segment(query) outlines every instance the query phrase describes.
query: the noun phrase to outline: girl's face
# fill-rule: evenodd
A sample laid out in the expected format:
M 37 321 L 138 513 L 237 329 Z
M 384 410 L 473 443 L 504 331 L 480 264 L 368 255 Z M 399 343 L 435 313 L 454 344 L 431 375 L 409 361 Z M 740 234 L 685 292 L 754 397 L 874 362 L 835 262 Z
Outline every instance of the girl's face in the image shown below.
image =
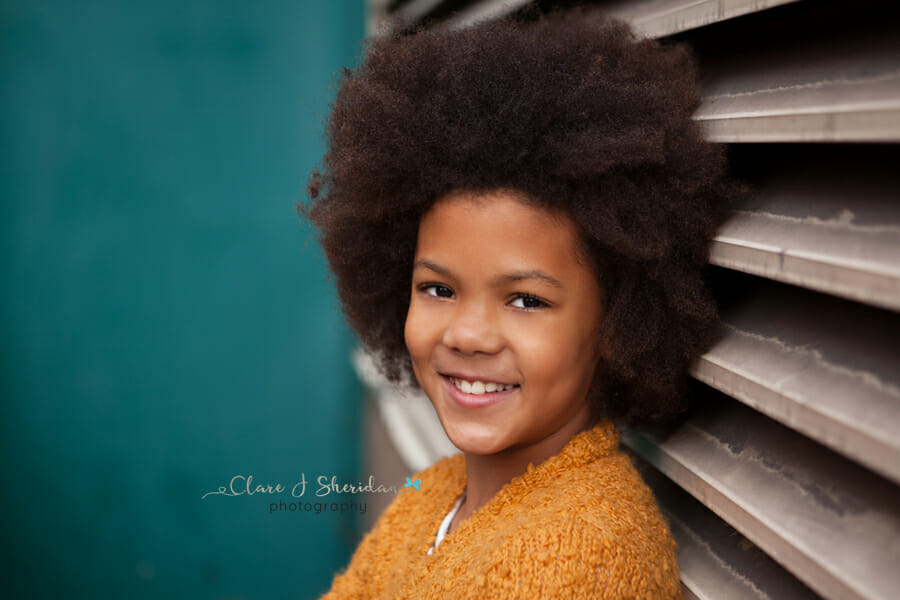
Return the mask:
M 484 194 L 457 192 L 440 199 L 420 221 L 412 278 L 411 300 L 404 333 L 417 381 L 430 398 L 449 438 L 463 452 L 481 455 L 496 454 L 506 450 L 529 449 L 529 455 L 551 456 L 590 421 L 590 411 L 586 398 L 599 357 L 597 338 L 601 315 L 601 291 L 593 270 L 580 259 L 578 231 L 569 217 L 526 204 L 515 192 L 499 190 Z

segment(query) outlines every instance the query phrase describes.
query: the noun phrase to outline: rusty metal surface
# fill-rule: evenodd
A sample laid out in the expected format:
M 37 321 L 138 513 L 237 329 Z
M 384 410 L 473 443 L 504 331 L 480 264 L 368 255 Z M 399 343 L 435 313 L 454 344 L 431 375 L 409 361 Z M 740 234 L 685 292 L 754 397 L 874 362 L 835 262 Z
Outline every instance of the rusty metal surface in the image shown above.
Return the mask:
M 642 457 L 690 493 L 818 593 L 828 599 L 893 599 L 900 583 L 900 488 L 742 405 L 721 396 L 711 400 L 689 420 L 669 432 L 629 432 L 623 440 Z
M 692 373 L 696 378 L 795 429 L 895 481 L 900 481 L 900 316 L 822 296 L 814 296 L 786 286 L 770 285 L 758 290 L 739 306 L 726 311 L 722 316 L 725 327 L 724 336 L 693 366 Z

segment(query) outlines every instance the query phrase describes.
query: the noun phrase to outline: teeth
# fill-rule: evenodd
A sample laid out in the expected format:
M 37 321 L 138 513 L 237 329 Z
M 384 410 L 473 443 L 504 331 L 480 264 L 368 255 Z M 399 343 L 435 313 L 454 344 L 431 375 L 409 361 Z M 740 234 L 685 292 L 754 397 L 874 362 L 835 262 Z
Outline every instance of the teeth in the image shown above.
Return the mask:
M 488 393 L 508 390 L 517 386 L 510 384 L 503 384 L 492 382 L 472 381 L 474 382 L 455 378 L 451 378 L 454 385 L 465 393 L 477 395 L 481 395 L 487 392 Z

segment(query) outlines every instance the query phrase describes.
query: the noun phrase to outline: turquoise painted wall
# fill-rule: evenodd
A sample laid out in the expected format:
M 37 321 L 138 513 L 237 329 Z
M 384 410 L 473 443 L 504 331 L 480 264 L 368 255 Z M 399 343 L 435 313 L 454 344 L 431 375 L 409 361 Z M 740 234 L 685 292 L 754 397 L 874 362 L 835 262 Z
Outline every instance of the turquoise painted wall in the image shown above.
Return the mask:
M 318 248 L 293 208 L 303 195 L 306 175 L 322 154 L 321 130 L 337 69 L 355 63 L 363 30 L 363 0 L 237 2 L 219 1 L 6 0 L 0 9 L 0 60 L 2 64 L 0 134 L 0 438 L 4 489 L 0 494 L 5 598 L 310 598 L 322 593 L 357 541 L 359 518 L 350 514 L 268 513 L 268 497 L 201 497 L 239 474 L 291 486 L 300 476 L 333 475 L 350 480 L 358 476 L 358 386 L 346 361 L 352 343 L 338 313 Z

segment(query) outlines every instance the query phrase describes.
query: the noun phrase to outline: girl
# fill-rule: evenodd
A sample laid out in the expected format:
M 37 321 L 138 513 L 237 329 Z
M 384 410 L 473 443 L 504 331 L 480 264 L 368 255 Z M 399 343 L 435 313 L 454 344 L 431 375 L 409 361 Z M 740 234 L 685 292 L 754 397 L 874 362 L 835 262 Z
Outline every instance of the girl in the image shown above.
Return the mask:
M 721 219 L 723 199 L 730 195 L 721 149 L 705 142 L 690 117 L 698 104 L 692 60 L 685 49 L 636 40 L 626 26 L 587 11 L 523 21 L 506 20 L 459 31 L 428 29 L 372 43 L 361 66 L 344 74 L 328 127 L 329 148 L 321 168 L 311 176 L 309 216 L 317 226 L 349 322 L 392 380 L 418 384 L 430 398 L 449 438 L 463 452 L 416 475 L 421 490 L 400 494 L 365 538 L 325 598 L 679 598 L 681 594 L 673 540 L 651 494 L 619 448 L 614 423 L 636 423 L 681 411 L 687 366 L 708 345 L 716 311 L 700 280 L 709 241 Z

